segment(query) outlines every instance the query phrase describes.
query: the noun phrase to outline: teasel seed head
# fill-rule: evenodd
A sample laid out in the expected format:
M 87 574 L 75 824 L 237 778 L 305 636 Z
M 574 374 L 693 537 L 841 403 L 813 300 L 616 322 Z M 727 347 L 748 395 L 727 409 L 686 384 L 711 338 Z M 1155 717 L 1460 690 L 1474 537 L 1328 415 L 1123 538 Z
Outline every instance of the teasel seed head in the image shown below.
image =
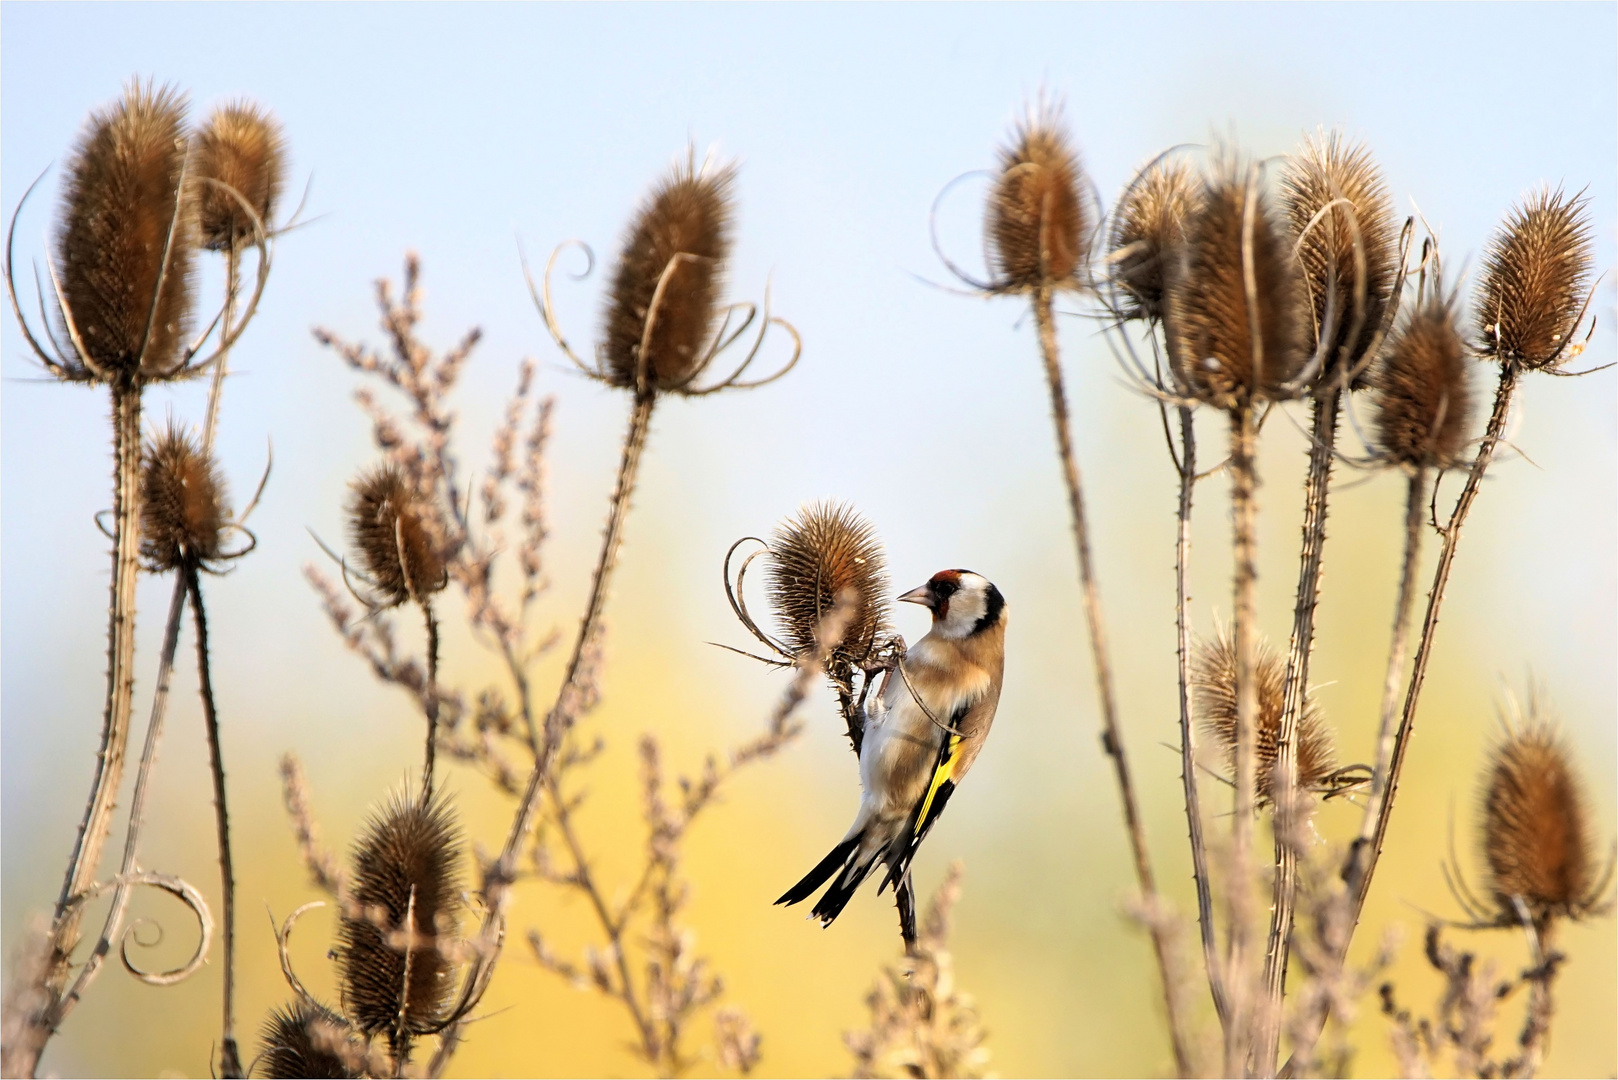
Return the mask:
M 208 249 L 218 251 L 235 248 L 254 239 L 254 222 L 241 206 L 244 200 L 267 231 L 286 178 L 286 150 L 282 127 L 268 111 L 251 102 L 241 101 L 216 109 L 196 136 L 193 165 L 198 183 L 197 196 L 201 244 Z
M 348 1067 L 340 1056 L 327 1047 L 316 1037 L 315 1026 L 332 1023 L 306 1003 L 299 1002 L 274 1009 L 265 1023 L 260 1036 L 262 1050 L 255 1069 L 260 1076 L 276 1078 L 352 1078 L 360 1075 Z
M 190 561 L 203 566 L 221 556 L 223 530 L 229 519 L 225 483 L 212 456 L 191 433 L 171 422 L 161 433 L 147 440 L 142 461 L 141 553 L 150 570 L 166 573 Z
M 352 485 L 348 510 L 350 539 L 358 553 L 365 573 L 385 607 L 424 597 L 443 589 L 448 580 L 445 556 L 440 549 L 441 524 L 436 518 L 436 508 L 430 506 L 398 467 L 390 463 L 366 471 Z
M 1117 210 L 1108 249 L 1111 276 L 1128 299 L 1129 306 L 1120 313 L 1126 318 L 1154 319 L 1160 317 L 1165 287 L 1165 263 L 1177 253 L 1184 239 L 1186 223 L 1194 201 L 1193 180 L 1189 169 L 1181 161 L 1161 160 L 1151 165 L 1130 187 Z
M 1514 925 L 1519 921 L 1512 898 L 1520 898 L 1538 923 L 1556 917 L 1578 918 L 1598 907 L 1602 885 L 1582 785 L 1566 748 L 1550 723 L 1533 716 L 1521 729 L 1509 732 L 1491 751 L 1487 761 L 1482 799 L 1480 840 L 1489 876 L 1489 889 L 1500 908 L 1501 922 Z
M 1296 378 L 1303 364 L 1303 296 L 1289 243 L 1269 212 L 1262 190 L 1233 160 L 1220 163 L 1200 187 L 1187 225 L 1185 242 L 1167 267 L 1164 318 L 1170 361 L 1181 393 L 1218 408 L 1234 409 L 1259 400 L 1277 400 L 1291 395 L 1286 385 Z M 1255 370 L 1253 327 L 1257 325 L 1261 370 Z M 1250 253 L 1253 302 L 1250 309 L 1246 253 Z
M 174 368 L 187 341 L 193 296 L 192 267 L 195 227 L 189 180 L 185 194 L 180 191 L 187 156 L 186 101 L 175 89 L 130 82 L 120 100 L 93 115 L 67 167 L 57 241 L 57 262 L 62 300 L 86 355 L 86 378 L 154 377 Z
M 637 214 L 626 235 L 614 274 L 603 328 L 602 369 L 611 385 L 632 389 L 639 387 L 642 343 L 647 340 L 646 390 L 677 392 L 689 386 L 706 365 L 714 341 L 716 312 L 732 243 L 735 165 L 698 168 L 690 155 L 658 183 Z
M 779 619 L 785 639 L 795 655 L 813 654 L 816 648 L 816 631 L 820 620 L 834 608 L 840 595 L 849 591 L 857 599 L 842 641 L 827 664 L 833 677 L 845 676 L 868 655 L 874 642 L 888 626 L 890 590 L 883 551 L 871 524 L 848 505 L 831 502 L 818 502 L 806 506 L 778 527 L 770 545 L 771 558 L 766 575 L 767 593 Z
M 1514 208 L 1487 247 L 1477 301 L 1477 313 L 1483 353 L 1502 362 L 1514 362 L 1530 369 L 1553 368 L 1572 355 L 1568 347 L 1585 306 L 1593 264 L 1593 236 L 1587 199 L 1542 187 Z
M 1398 235 L 1393 205 L 1379 169 L 1366 146 L 1348 142 L 1338 130 L 1308 138 L 1298 152 L 1288 158 L 1280 181 L 1290 241 L 1295 245 L 1297 261 L 1307 287 L 1312 317 L 1307 327 L 1306 344 L 1312 351 L 1320 346 L 1330 302 L 1335 311 L 1325 362 L 1315 383 L 1324 387 L 1341 378 L 1343 367 L 1361 368 L 1353 386 L 1365 385 L 1364 358 L 1378 336 L 1397 275 Z M 1355 298 L 1363 283 L 1364 298 L 1356 321 Z
M 429 1033 L 446 1017 L 455 985 L 452 965 L 435 943 L 455 927 L 459 913 L 461 837 L 449 804 L 441 797 L 425 804 L 420 799 L 400 793 L 369 821 L 354 850 L 350 898 L 364 915 L 341 918 L 338 955 L 344 1012 L 358 1029 L 369 1035 L 384 1034 L 396 1039 L 402 1025 L 406 1037 Z M 407 931 L 417 937 L 407 960 L 404 943 L 395 939 Z
M 1093 225 L 1090 207 L 1081 188 L 1084 178 L 1081 163 L 1068 135 L 1059 108 L 1043 104 L 1018 124 L 1011 143 L 1000 151 L 999 171 L 987 210 L 986 230 L 995 291 L 1027 291 L 1039 287 L 1072 287 L 1082 271 Z
M 1223 751 L 1228 765 L 1234 770 L 1238 734 L 1237 657 L 1233 635 L 1225 631 L 1213 640 L 1200 640 L 1193 650 L 1191 678 L 1194 710 L 1200 723 Z M 1272 646 L 1260 639 L 1256 652 L 1255 677 L 1258 704 L 1256 748 L 1255 797 L 1261 805 L 1271 800 L 1284 702 L 1285 660 Z M 1306 694 L 1296 727 L 1298 787 L 1304 792 L 1324 788 L 1336 769 L 1332 734 L 1313 695 Z
M 1465 445 L 1473 410 L 1473 394 L 1469 384 L 1469 352 L 1456 324 L 1453 298 L 1445 298 L 1436 290 L 1419 305 L 1406 312 L 1373 371 L 1372 391 L 1376 407 L 1375 443 L 1377 452 L 1384 461 L 1420 468 L 1445 468 L 1456 462 Z

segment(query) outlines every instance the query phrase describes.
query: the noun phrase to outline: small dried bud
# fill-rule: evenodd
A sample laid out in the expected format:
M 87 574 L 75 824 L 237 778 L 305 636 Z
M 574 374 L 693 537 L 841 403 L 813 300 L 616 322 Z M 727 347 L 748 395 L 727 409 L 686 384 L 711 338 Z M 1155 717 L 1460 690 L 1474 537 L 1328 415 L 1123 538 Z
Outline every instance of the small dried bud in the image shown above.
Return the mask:
M 397 605 L 416 597 L 425 597 L 444 588 L 448 581 L 445 559 L 439 547 L 441 531 L 434 512 L 397 467 L 389 463 L 366 472 L 352 485 L 349 512 L 350 541 L 357 550 L 370 582 L 386 605 Z
M 1212 641 L 1198 641 L 1192 656 L 1192 687 L 1195 716 L 1223 750 L 1227 763 L 1234 771 L 1238 737 L 1237 658 L 1233 635 L 1227 632 Z M 1268 803 L 1274 786 L 1280 728 L 1284 704 L 1285 660 L 1268 642 L 1260 641 L 1256 650 L 1255 676 L 1257 703 L 1255 797 L 1260 804 Z M 1332 735 L 1313 696 L 1307 693 L 1296 726 L 1298 787 L 1304 792 L 1322 788 L 1335 769 Z
M 255 238 L 254 214 L 266 231 L 285 180 L 285 145 L 282 129 L 271 113 L 245 100 L 215 110 L 197 136 L 193 166 L 198 182 L 198 214 L 203 247 L 216 251 L 235 248 Z M 241 206 L 244 201 L 251 208 L 252 216 Z
M 1424 304 L 1406 313 L 1373 375 L 1373 393 L 1376 404 L 1376 447 L 1386 461 L 1423 468 L 1445 468 L 1456 461 L 1465 443 L 1473 405 L 1465 345 L 1456 326 L 1453 304 L 1435 293 Z
M 1289 396 L 1286 386 L 1302 368 L 1303 298 L 1289 244 L 1272 219 L 1261 191 L 1229 162 L 1203 183 L 1187 228 L 1186 242 L 1168 268 L 1164 310 L 1167 344 L 1173 371 L 1183 393 L 1219 408 L 1234 409 L 1261 399 L 1273 400 Z
M 354 1078 L 361 1074 L 348 1068 L 342 1057 L 328 1048 L 329 1039 L 317 1038 L 316 1026 L 335 1027 L 314 1008 L 302 1002 L 273 1009 L 260 1034 L 262 1049 L 255 1068 L 259 1076 L 277 1078 Z M 332 1030 L 331 1034 L 341 1039 L 343 1034 Z
M 57 244 L 62 301 L 86 355 L 81 358 L 103 378 L 161 375 L 175 366 L 187 338 L 192 302 L 192 249 L 194 245 L 194 217 L 188 199 L 181 198 L 180 187 L 186 159 L 186 101 L 176 90 L 131 83 L 118 103 L 93 114 L 67 168 Z
M 882 549 L 873 527 L 850 506 L 838 503 L 816 503 L 806 506 L 779 526 L 769 548 L 773 557 L 767 571 L 767 592 L 777 613 L 785 639 L 796 655 L 814 654 L 819 621 L 833 609 L 844 591 L 854 594 L 855 606 L 846 629 L 827 666 L 835 673 L 862 662 L 887 624 L 890 592 Z
M 1126 193 L 1117 213 L 1108 252 L 1112 277 L 1133 303 L 1122 313 L 1125 318 L 1156 318 L 1160 315 L 1165 286 L 1165 264 L 1183 243 L 1186 223 L 1194 201 L 1191 172 L 1179 161 L 1159 161 L 1148 168 Z
M 1588 200 L 1543 187 L 1512 210 L 1503 228 L 1489 241 L 1477 303 L 1483 352 L 1499 360 L 1515 362 L 1531 369 L 1553 367 L 1569 357 L 1568 346 L 1583 310 L 1593 264 L 1593 242 Z
M 1334 323 L 1326 340 L 1328 352 L 1317 383 L 1323 385 L 1360 365 L 1380 329 L 1396 276 L 1398 241 L 1393 205 L 1378 168 L 1364 144 L 1350 144 L 1335 130 L 1328 135 L 1312 137 L 1288 160 L 1281 179 L 1282 195 L 1289 231 L 1309 294 L 1313 316 L 1307 337 L 1310 349 L 1319 348 L 1329 318 Z M 1355 385 L 1363 383 L 1363 369 Z
M 988 206 L 986 229 L 997 291 L 1024 291 L 1039 287 L 1070 285 L 1082 268 L 1091 228 L 1090 215 L 1080 189 L 1083 177 L 1082 167 L 1063 125 L 1059 110 L 1043 107 L 1018 125 L 1011 145 L 1000 150 L 1000 172 Z
M 159 435 L 146 442 L 141 480 L 142 488 L 141 554 L 153 572 L 167 572 L 189 561 L 200 567 L 221 556 L 221 533 L 229 517 L 224 483 L 214 460 L 188 432 L 172 423 Z
M 340 976 L 345 1012 L 359 1029 L 369 1035 L 384 1033 L 395 1039 L 427 1033 L 445 1016 L 454 989 L 453 968 L 436 945 L 442 927 L 452 927 L 459 912 L 460 836 L 450 808 L 442 798 L 424 805 L 419 800 L 399 795 L 371 820 L 354 850 L 350 898 L 361 914 L 343 917 L 339 934 Z
M 724 1007 L 716 1011 L 713 1021 L 714 1035 L 719 1065 L 727 1069 L 749 1076 L 761 1059 L 761 1037 L 745 1014 L 733 1007 Z
M 1518 922 L 1513 897 L 1521 898 L 1536 922 L 1555 917 L 1578 918 L 1597 905 L 1600 882 L 1581 784 L 1566 749 L 1549 723 L 1533 718 L 1520 730 L 1511 732 L 1488 755 L 1482 801 L 1481 845 L 1489 871 L 1490 890 L 1500 907 L 1502 922 Z
M 604 322 L 603 369 L 612 385 L 632 389 L 639 387 L 643 362 L 647 389 L 672 392 L 686 388 L 705 366 L 713 343 L 715 314 L 731 244 L 735 166 L 698 170 L 690 158 L 658 183 L 627 232 L 614 276 Z

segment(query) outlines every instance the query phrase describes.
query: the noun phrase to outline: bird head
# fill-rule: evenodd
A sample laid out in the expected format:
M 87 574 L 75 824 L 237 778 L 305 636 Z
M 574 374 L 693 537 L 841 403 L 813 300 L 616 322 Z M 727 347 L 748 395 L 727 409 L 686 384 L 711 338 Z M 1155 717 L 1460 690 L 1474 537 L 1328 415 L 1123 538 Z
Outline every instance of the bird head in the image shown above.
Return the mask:
M 979 574 L 961 568 L 938 572 L 925 584 L 898 597 L 899 601 L 920 604 L 932 610 L 934 631 L 946 638 L 966 638 L 985 631 L 999 624 L 1004 617 L 1005 601 L 997 587 Z

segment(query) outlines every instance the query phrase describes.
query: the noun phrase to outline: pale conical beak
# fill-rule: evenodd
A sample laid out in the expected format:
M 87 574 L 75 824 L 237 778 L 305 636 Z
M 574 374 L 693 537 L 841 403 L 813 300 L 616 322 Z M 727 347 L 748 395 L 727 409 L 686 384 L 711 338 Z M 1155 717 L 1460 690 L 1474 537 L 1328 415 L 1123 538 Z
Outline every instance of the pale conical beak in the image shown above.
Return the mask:
M 919 604 L 930 609 L 935 607 L 933 596 L 928 586 L 922 585 L 898 597 L 898 602 L 907 602 Z

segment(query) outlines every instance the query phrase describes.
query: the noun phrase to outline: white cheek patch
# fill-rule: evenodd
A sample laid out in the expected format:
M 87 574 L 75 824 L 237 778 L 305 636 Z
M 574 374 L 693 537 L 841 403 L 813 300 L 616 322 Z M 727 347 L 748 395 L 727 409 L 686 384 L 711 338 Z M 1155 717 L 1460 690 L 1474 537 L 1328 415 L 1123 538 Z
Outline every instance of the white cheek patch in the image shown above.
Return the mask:
M 941 627 L 943 636 L 956 638 L 968 636 L 986 612 L 985 591 L 974 582 L 970 582 L 950 597 L 948 613 Z

